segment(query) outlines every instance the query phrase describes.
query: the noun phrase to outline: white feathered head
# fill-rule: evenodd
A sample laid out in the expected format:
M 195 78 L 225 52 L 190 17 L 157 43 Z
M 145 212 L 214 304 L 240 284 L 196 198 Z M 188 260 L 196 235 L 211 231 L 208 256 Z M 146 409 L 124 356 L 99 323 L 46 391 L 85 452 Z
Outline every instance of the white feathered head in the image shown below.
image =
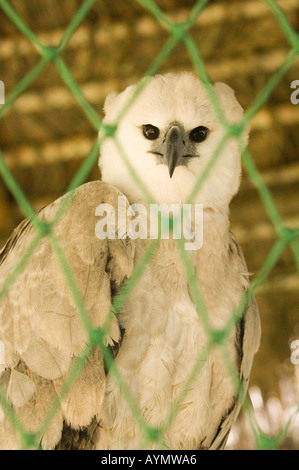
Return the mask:
M 142 190 L 136 181 L 124 160 L 127 159 L 135 174 L 142 182 L 157 203 L 185 203 L 196 182 L 204 172 L 225 133 L 224 127 L 219 120 L 205 88 L 199 79 L 191 73 L 169 74 L 152 77 L 126 111 L 120 121 L 116 132 L 117 146 L 112 138 L 107 138 L 102 144 L 99 162 L 103 180 L 117 186 L 133 203 L 144 199 Z M 225 210 L 240 184 L 241 166 L 240 148 L 236 139 L 232 137 L 227 142 L 193 201 L 218 210 Z M 242 118 L 243 110 L 230 87 L 223 83 L 215 83 L 214 90 L 227 122 L 236 123 Z M 118 95 L 114 93 L 106 97 L 104 123 L 113 125 L 126 105 L 132 98 L 138 88 L 134 84 Z

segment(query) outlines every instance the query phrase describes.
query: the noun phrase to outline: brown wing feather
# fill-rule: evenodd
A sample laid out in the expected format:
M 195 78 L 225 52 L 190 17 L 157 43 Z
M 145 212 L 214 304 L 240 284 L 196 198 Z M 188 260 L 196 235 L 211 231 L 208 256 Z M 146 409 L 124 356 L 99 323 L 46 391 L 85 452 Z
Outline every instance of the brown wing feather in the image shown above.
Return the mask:
M 238 364 L 239 376 L 245 393 L 248 387 L 249 379 L 254 355 L 257 351 L 260 343 L 261 329 L 258 307 L 254 297 L 243 313 L 237 325 L 235 343 L 238 354 Z M 219 450 L 225 447 L 231 428 L 240 411 L 241 403 L 234 397 L 232 406 L 223 416 L 216 433 L 212 441 L 210 448 L 212 450 Z M 243 270 L 242 274 L 249 284 L 248 270 L 245 259 L 239 243 L 233 233 L 230 233 L 230 242 L 229 249 L 232 256 L 237 256 L 241 262 L 241 265 Z
M 49 239 L 43 237 L 26 266 L 0 304 L 0 340 L 4 343 L 6 364 L 0 368 L 0 382 L 25 429 L 34 432 L 40 426 L 51 403 L 87 341 L 88 335 L 66 279 Z M 93 328 L 101 327 L 111 306 L 111 290 L 117 291 L 133 271 L 134 248 L 129 240 L 99 240 L 95 235 L 96 218 L 95 209 L 101 202 L 111 204 L 117 213 L 119 191 L 110 185 L 102 182 L 92 182 L 81 186 L 74 193 L 63 215 L 55 227 L 54 232 L 60 243 L 88 313 L 88 321 Z M 105 373 L 102 355 L 95 349 L 86 361 L 82 370 L 66 397 L 62 400 L 61 407 L 43 437 L 42 444 L 45 448 L 53 448 L 59 443 L 64 422 L 75 429 L 88 426 L 95 415 L 99 413 L 105 390 Z M 0 283 L 2 284 L 19 261 L 35 235 L 35 230 L 27 219 L 21 223 L 0 253 Z M 21 442 L 5 416 L 0 423 L 0 448 L 17 448 Z M 120 335 L 117 319 L 113 317 L 107 336 L 107 342 L 114 346 L 119 341 Z M 52 220 L 62 200 L 61 198 L 38 213 L 42 220 Z

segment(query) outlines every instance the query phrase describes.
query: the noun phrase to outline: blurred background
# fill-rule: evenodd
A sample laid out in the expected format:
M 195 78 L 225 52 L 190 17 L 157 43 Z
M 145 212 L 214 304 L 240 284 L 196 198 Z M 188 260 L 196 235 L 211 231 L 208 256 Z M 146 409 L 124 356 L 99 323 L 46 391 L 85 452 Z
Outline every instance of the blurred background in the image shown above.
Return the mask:
M 0 146 L 6 162 L 14 176 L 35 209 L 39 209 L 63 194 L 96 140 L 96 132 L 64 84 L 54 64 L 49 64 L 42 73 L 17 100 L 0 121 Z M 98 0 L 76 32 L 62 55 L 85 96 L 101 116 L 104 98 L 111 90 L 120 91 L 140 78 L 146 72 L 169 37 L 161 25 L 135 0 Z M 234 88 L 241 104 L 246 110 L 284 60 L 290 47 L 275 18 L 263 0 L 224 1 L 214 0 L 206 6 L 191 31 L 212 81 L 224 81 Z M 299 277 L 292 251 L 287 247 L 256 297 L 260 308 L 263 333 L 261 347 L 254 363 L 250 391 L 258 422 L 264 432 L 275 436 L 299 403 L 299 366 L 291 362 L 291 342 L 299 338 Z M 298 56 L 266 103 L 252 121 L 249 148 L 255 163 L 268 186 L 286 226 L 299 227 L 299 106 L 291 103 L 291 82 L 299 79 L 299 61 Z M 241 188 L 231 205 L 232 228 L 239 240 L 244 252 L 250 273 L 256 274 L 267 257 L 275 240 L 275 233 L 254 186 L 244 172 Z M 83 2 L 79 0 L 10 0 L 11 5 L 45 44 L 56 45 L 72 17 Z M 31 43 L 16 29 L 0 8 L 0 78 L 5 84 L 7 95 L 41 58 Z M 4 244 L 13 229 L 24 217 L 5 185 L 0 180 L 0 247 Z M 157 5 L 173 20 L 178 22 L 185 21 L 196 0 L 156 0 Z M 160 72 L 189 70 L 194 69 L 184 45 L 179 44 L 161 68 Z M 228 449 L 253 448 L 255 444 L 242 414 L 229 440 Z M 283 0 L 276 2 L 281 6 L 294 29 L 299 30 L 299 0 Z M 281 447 L 285 449 L 299 449 L 299 420 L 298 415 Z M 100 174 L 96 164 L 87 180 L 100 179 Z

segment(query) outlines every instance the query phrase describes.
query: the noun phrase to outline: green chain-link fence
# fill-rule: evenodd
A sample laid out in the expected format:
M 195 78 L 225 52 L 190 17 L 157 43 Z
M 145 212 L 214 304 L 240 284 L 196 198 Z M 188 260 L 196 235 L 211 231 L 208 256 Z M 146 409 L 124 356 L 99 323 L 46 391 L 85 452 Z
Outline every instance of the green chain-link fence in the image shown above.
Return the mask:
M 163 435 L 170 426 L 190 385 L 200 370 L 202 360 L 212 348 L 218 347 L 234 383 L 238 394 L 242 394 L 242 387 L 225 345 L 225 339 L 242 314 L 246 306 L 259 287 L 263 284 L 286 246 L 291 246 L 299 273 L 299 228 L 291 229 L 285 226 L 269 191 L 256 167 L 248 149 L 244 150 L 242 155 L 244 167 L 258 191 L 264 206 L 276 232 L 276 240 L 265 262 L 255 277 L 237 309 L 233 312 L 229 321 L 222 330 L 213 330 L 206 313 L 200 290 L 192 274 L 191 263 L 181 240 L 177 240 L 179 250 L 186 272 L 191 293 L 209 340 L 207 347 L 201 354 L 162 426 L 154 429 L 145 420 L 130 392 L 129 385 L 125 383 L 113 360 L 111 352 L 105 345 L 105 339 L 110 321 L 120 309 L 159 243 L 159 240 L 154 240 L 135 269 L 133 274 L 113 303 L 102 329 L 94 329 L 91 324 L 82 298 L 74 280 L 71 269 L 53 229 L 69 202 L 74 189 L 83 183 L 97 159 L 102 142 L 107 138 L 113 138 L 125 162 L 129 166 L 128 159 L 116 139 L 115 135 L 118 124 L 140 92 L 146 86 L 147 78 L 155 74 L 179 42 L 184 44 L 189 54 L 194 67 L 205 86 L 212 104 L 226 132 L 210 162 L 192 190 L 188 202 L 192 202 L 228 139 L 235 136 L 241 145 L 243 131 L 253 117 L 266 101 L 299 53 L 299 36 L 293 29 L 285 15 L 274 0 L 264 0 L 275 17 L 289 44 L 289 51 L 282 65 L 278 68 L 250 106 L 239 123 L 232 125 L 227 122 L 216 98 L 198 47 L 190 34 L 190 30 L 207 4 L 209 0 L 197 0 L 186 21 L 178 24 L 171 21 L 152 0 L 135 0 L 144 8 L 168 31 L 169 37 L 140 83 L 131 101 L 126 104 L 113 125 L 108 126 L 103 123 L 94 109 L 85 98 L 62 57 L 62 53 L 67 47 L 72 36 L 97 0 L 85 0 L 81 5 L 64 32 L 58 45 L 54 47 L 45 45 L 34 32 L 29 28 L 7 0 L 0 0 L 0 6 L 7 16 L 35 47 L 40 55 L 40 60 L 18 84 L 6 99 L 6 103 L 0 109 L 0 120 L 7 110 L 41 73 L 50 62 L 54 62 L 66 85 L 78 102 L 96 131 L 100 130 L 100 139 L 96 141 L 69 186 L 69 197 L 64 198 L 53 220 L 46 223 L 40 220 L 8 168 L 0 149 L 0 173 L 5 183 L 26 215 L 30 218 L 36 229 L 36 235 L 22 258 L 0 288 L 0 302 L 8 291 L 25 266 L 42 238 L 48 237 L 59 260 L 89 339 L 88 343 L 72 368 L 57 398 L 49 409 L 39 430 L 33 433 L 23 428 L 12 406 L 6 398 L 4 391 L 0 389 L 0 404 L 20 435 L 23 448 L 38 448 L 43 434 L 59 407 L 60 400 L 67 394 L 93 348 L 99 347 L 110 370 L 121 389 L 144 436 L 141 448 L 147 448 L 149 444 L 154 442 L 157 448 L 164 448 Z M 278 448 L 286 436 L 290 425 L 299 410 L 299 402 L 292 415 L 276 437 L 267 436 L 260 430 L 249 402 L 245 399 L 243 407 L 254 435 L 257 449 Z M 151 194 L 144 193 L 148 201 L 152 202 Z M 138 181 L 133 169 L 129 168 L 133 177 Z

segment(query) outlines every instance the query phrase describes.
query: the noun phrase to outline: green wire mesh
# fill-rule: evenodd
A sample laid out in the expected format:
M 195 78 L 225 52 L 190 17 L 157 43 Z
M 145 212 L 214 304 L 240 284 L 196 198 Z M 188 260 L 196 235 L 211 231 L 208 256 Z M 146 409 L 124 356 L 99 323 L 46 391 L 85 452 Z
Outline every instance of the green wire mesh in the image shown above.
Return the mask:
M 235 367 L 232 363 L 225 345 L 225 339 L 242 314 L 253 295 L 265 281 L 286 246 L 290 245 L 299 273 L 299 227 L 292 229 L 285 226 L 268 189 L 255 165 L 248 149 L 243 151 L 242 156 L 244 166 L 251 180 L 257 189 L 263 204 L 276 232 L 276 240 L 265 261 L 236 309 L 223 329 L 219 330 L 213 329 L 207 315 L 199 287 L 193 276 L 191 262 L 184 248 L 182 240 L 177 240 L 178 247 L 185 269 L 191 294 L 195 303 L 203 325 L 209 339 L 207 346 L 202 351 L 190 375 L 183 386 L 174 404 L 169 411 L 164 423 L 160 428 L 154 428 L 147 423 L 115 364 L 111 353 L 104 343 L 111 319 L 121 308 L 159 244 L 159 240 L 153 240 L 128 281 L 114 301 L 102 329 L 94 329 L 91 324 L 83 301 L 60 243 L 53 230 L 71 198 L 73 190 L 83 183 L 97 159 L 102 142 L 107 138 L 113 138 L 134 179 L 138 182 L 148 202 L 153 202 L 153 198 L 142 186 L 115 136 L 118 124 L 138 95 L 147 84 L 147 80 L 157 72 L 179 42 L 183 43 L 190 56 L 191 62 L 207 90 L 210 100 L 225 131 L 225 135 L 203 173 L 199 178 L 191 192 L 187 202 L 191 203 L 214 164 L 229 138 L 235 137 L 242 148 L 242 134 L 254 116 L 266 101 L 299 54 L 299 35 L 294 31 L 284 13 L 274 0 L 264 0 L 275 17 L 289 44 L 289 51 L 283 63 L 272 76 L 245 113 L 241 121 L 236 124 L 229 124 L 226 120 L 214 92 L 198 47 L 190 34 L 190 30 L 207 4 L 209 0 L 197 0 L 186 21 L 182 23 L 174 23 L 164 14 L 153 0 L 135 0 L 156 19 L 168 33 L 168 39 L 140 82 L 131 100 L 125 104 L 113 126 L 104 124 L 95 110 L 86 99 L 61 55 L 66 48 L 73 35 L 97 0 L 85 0 L 81 5 L 65 30 L 57 47 L 48 46 L 29 28 L 7 0 L 0 0 L 0 6 L 7 16 L 32 44 L 40 54 L 40 60 L 18 84 L 6 99 L 6 103 L 0 109 L 0 119 L 8 109 L 41 73 L 50 62 L 55 64 L 65 84 L 77 101 L 96 131 L 100 130 L 100 138 L 95 143 L 68 188 L 69 192 L 67 197 L 63 199 L 53 220 L 46 223 L 39 219 L 5 163 L 0 149 L 0 172 L 4 182 L 25 214 L 36 228 L 35 237 L 22 258 L 0 288 L 0 301 L 2 300 L 17 277 L 21 273 L 43 237 L 48 237 L 57 256 L 86 331 L 89 341 L 72 368 L 57 397 L 52 404 L 39 430 L 32 434 L 23 428 L 4 392 L 0 388 L 0 404 L 20 436 L 23 448 L 40 448 L 41 438 L 60 405 L 60 401 L 68 392 L 76 379 L 93 348 L 98 346 L 106 363 L 118 384 L 142 432 L 143 440 L 140 444 L 140 448 L 145 448 L 154 443 L 157 448 L 165 449 L 163 435 L 170 426 L 178 411 L 181 403 L 211 349 L 218 347 L 240 398 L 245 398 L 243 407 L 255 439 L 257 449 L 277 449 L 286 436 L 290 425 L 299 409 L 299 403 L 288 421 L 275 437 L 265 435 L 259 428 L 252 407 L 246 398 Z

